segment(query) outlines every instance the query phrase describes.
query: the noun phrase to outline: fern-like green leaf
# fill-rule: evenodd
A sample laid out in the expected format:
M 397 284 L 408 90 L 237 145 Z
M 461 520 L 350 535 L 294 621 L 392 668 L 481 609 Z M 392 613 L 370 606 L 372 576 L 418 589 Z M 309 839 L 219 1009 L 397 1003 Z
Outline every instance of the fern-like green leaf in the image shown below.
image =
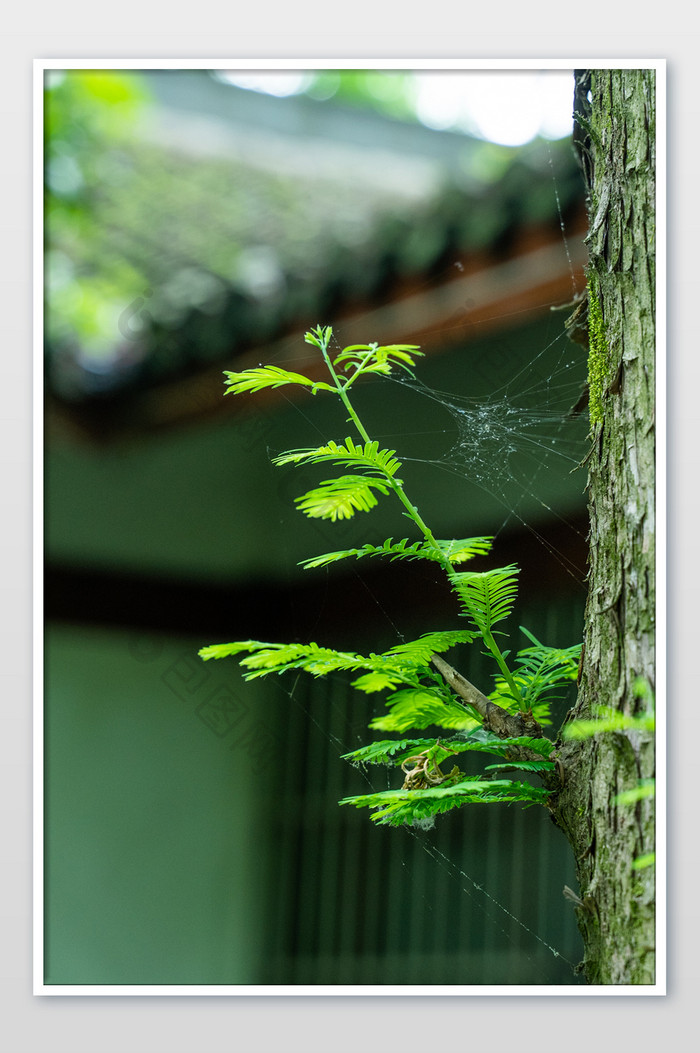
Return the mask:
M 307 569 L 313 569 L 326 566 L 346 558 L 387 557 L 392 561 L 399 559 L 415 560 L 420 559 L 440 562 L 440 557 L 432 546 L 423 541 L 411 542 L 408 538 L 396 542 L 390 537 L 380 545 L 366 544 L 358 548 L 335 551 L 301 561 L 300 565 Z M 493 538 L 481 537 L 449 541 L 437 540 L 437 545 L 452 564 L 462 563 L 478 555 L 486 554 L 491 548 Z
M 275 646 L 270 644 L 260 642 L 260 641 L 249 640 L 230 643 L 209 645 L 204 647 L 199 650 L 198 655 L 205 661 L 213 659 L 217 660 L 239 654 L 246 651 L 250 652 L 260 648 L 269 648 Z
M 471 633 L 463 630 L 428 634 L 418 640 L 400 645 L 382 654 L 372 654 L 368 656 L 321 647 L 315 643 L 271 643 L 252 640 L 210 645 L 202 648 L 198 653 L 204 660 L 219 659 L 246 653 L 247 657 L 240 659 L 240 664 L 247 670 L 246 679 L 296 669 L 301 669 L 315 676 L 344 671 L 365 671 L 374 677 L 355 684 L 361 690 L 379 690 L 405 684 L 415 688 L 419 685 L 418 674 L 429 661 L 429 655 L 471 638 Z M 432 693 L 437 699 L 444 698 L 447 704 L 454 704 L 461 713 L 462 708 L 449 691 L 441 692 L 437 684 Z
M 399 765 L 404 757 L 419 753 L 436 745 L 436 739 L 401 739 L 379 740 L 344 755 L 341 758 L 355 764 Z M 450 751 L 445 751 L 446 755 Z M 437 763 L 441 762 L 438 758 Z
M 598 734 L 631 730 L 652 733 L 655 729 L 655 716 L 653 712 L 636 716 L 629 716 L 607 707 L 595 707 L 594 712 L 598 715 L 593 719 L 587 720 L 583 719 L 574 721 L 563 728 L 562 737 L 566 739 L 584 739 L 592 737 Z
M 275 366 L 269 365 L 250 369 L 239 372 L 224 371 L 226 390 L 224 394 L 240 394 L 246 392 L 255 392 L 267 388 L 276 388 L 289 384 L 301 385 L 311 388 L 311 393 L 315 395 L 318 390 L 324 390 L 334 392 L 335 388 L 325 382 L 312 380 L 298 373 L 282 369 Z
M 502 740 L 488 733 L 480 731 L 488 740 L 477 739 L 471 735 L 465 738 L 441 738 L 439 747 L 441 754 L 436 757 L 437 763 L 442 763 L 443 759 L 449 756 L 471 751 L 487 753 L 501 758 L 507 763 L 520 769 L 520 764 L 506 761 L 509 751 L 515 747 L 526 748 L 542 757 L 547 770 L 551 770 L 554 765 L 547 760 L 555 744 L 547 738 L 520 737 Z M 437 745 L 437 741 L 433 738 L 379 740 L 344 755 L 343 758 L 353 763 L 372 764 L 400 764 L 403 758 L 412 754 L 422 752 Z
M 471 642 L 473 635 L 470 631 L 457 630 L 424 634 L 419 639 L 400 644 L 379 655 L 373 654 L 364 660 L 371 673 L 353 682 L 353 686 L 368 693 L 386 689 L 393 690 L 399 683 L 408 684 L 417 689 L 424 690 L 418 677 L 425 667 L 429 667 L 432 656 L 436 653 L 448 650 L 457 644 Z M 434 691 L 435 697 L 454 702 L 454 696 L 450 693 L 441 691 L 437 676 Z M 457 703 L 459 710 L 463 712 L 461 704 Z M 432 671 L 428 671 L 428 675 L 432 678 Z
M 397 645 L 384 653 L 386 657 L 414 667 L 429 665 L 433 654 L 447 651 L 455 645 L 472 642 L 475 634 L 467 630 L 455 630 L 453 631 L 433 632 L 424 634 L 418 639 Z
M 347 437 L 342 445 L 332 441 L 323 446 L 288 451 L 274 458 L 273 463 L 278 466 L 289 464 L 306 464 L 326 462 L 347 466 L 359 466 L 372 470 L 375 474 L 394 477 L 401 466 L 394 451 L 381 449 L 376 441 L 360 445 L 353 442 L 352 438 Z
M 456 753 L 468 751 L 484 752 L 507 759 L 508 753 L 514 748 L 524 748 L 540 755 L 544 760 L 549 757 L 554 747 L 554 742 L 544 737 L 536 737 L 524 736 L 501 739 L 491 733 L 481 729 L 462 739 L 454 739 L 442 740 L 445 747 Z
M 477 556 L 488 554 L 491 550 L 494 538 L 487 536 L 478 537 L 456 540 L 437 540 L 437 544 L 443 553 L 453 565 L 464 563 Z M 432 558 L 437 558 L 433 553 Z
M 514 564 L 484 572 L 455 572 L 452 577 L 453 588 L 461 600 L 464 612 L 472 621 L 482 635 L 490 632 L 493 626 L 508 617 L 512 610 L 517 594 L 517 577 L 520 569 Z
M 354 476 L 342 476 L 335 479 L 323 481 L 319 486 L 295 499 L 298 508 L 309 518 L 329 519 L 334 522 L 338 520 L 349 519 L 358 511 L 367 512 L 378 504 L 375 490 L 384 495 L 389 491 L 389 485 L 385 480 L 359 475 Z
M 617 805 L 628 805 L 635 804 L 642 800 L 655 796 L 655 778 L 648 779 L 640 779 L 635 787 L 616 794 L 612 801 Z
M 331 326 L 323 327 L 319 325 L 315 327 L 310 331 L 307 331 L 304 338 L 306 343 L 316 347 L 321 350 L 327 346 L 331 339 L 333 330 Z
M 477 556 L 487 554 L 491 548 L 493 539 L 489 537 L 478 537 L 458 540 L 435 540 L 440 553 L 436 552 L 435 548 L 426 542 L 419 542 L 405 548 L 401 547 L 408 545 L 407 541 L 398 542 L 396 546 L 386 547 L 391 544 L 391 539 L 380 548 L 376 549 L 376 554 L 391 554 L 393 558 L 421 558 L 437 562 L 442 562 L 440 552 L 454 565 L 465 562 Z
M 522 761 L 520 762 L 508 762 L 486 766 L 484 771 L 509 771 L 518 770 L 527 772 L 536 773 L 555 770 L 555 763 L 547 761 Z
M 513 696 L 510 686 L 502 676 L 498 675 L 495 678 L 495 688 L 488 696 L 490 701 L 507 711 L 514 712 L 525 710 L 529 711 L 534 719 L 542 726 L 550 726 L 552 722 L 550 714 L 550 705 L 554 698 L 548 697 L 532 698 L 529 703 L 521 702 Z M 527 678 L 516 671 L 512 675 L 512 679 L 523 695 L 528 691 L 529 683 Z
M 521 671 L 529 680 L 528 692 L 525 701 L 535 700 L 545 693 L 577 680 L 582 644 L 577 644 L 567 648 L 548 647 L 535 640 L 534 646 L 520 650 L 517 656 L 517 661 Z M 534 640 L 530 633 L 521 627 L 521 631 Z
M 388 698 L 387 703 L 389 712 L 373 719 L 369 726 L 373 729 L 385 731 L 403 733 L 412 729 L 421 729 L 433 726 L 454 730 L 468 731 L 480 725 L 480 721 L 465 708 L 454 700 L 454 696 L 442 696 L 436 691 L 423 687 L 416 687 L 397 691 Z
M 354 671 L 367 668 L 373 668 L 373 662 L 360 655 L 321 647 L 315 643 L 305 644 L 278 644 L 250 640 L 249 641 L 212 645 L 200 649 L 199 654 L 204 660 L 222 658 L 248 652 L 248 656 L 239 662 L 248 671 L 245 678 L 249 680 L 256 677 L 296 669 L 301 669 L 315 676 L 320 676 L 339 671 Z
M 426 558 L 426 545 L 422 541 L 411 543 L 407 538 L 395 543 L 390 537 L 381 545 L 366 544 L 358 548 L 339 550 L 301 561 L 300 565 L 307 569 L 312 569 L 326 566 L 343 559 L 354 557 L 358 559 L 366 557 L 386 556 L 392 560 Z
M 377 373 L 385 375 L 390 375 L 394 367 L 398 366 L 413 376 L 412 368 L 415 364 L 415 358 L 424 355 L 419 349 L 418 345 L 404 345 L 400 344 L 380 346 L 376 344 L 351 345 L 343 349 L 334 359 L 334 366 L 340 366 L 345 372 L 354 367 L 356 375 L 368 373 Z
M 265 649 L 258 650 L 241 661 L 241 665 L 251 671 L 246 676 L 246 680 L 271 673 L 280 673 L 295 669 L 300 669 L 316 677 L 326 676 L 331 673 L 341 671 L 354 671 L 365 667 L 365 660 L 361 655 L 346 653 L 312 644 L 304 645 L 270 645 Z
M 431 817 L 468 804 L 502 803 L 545 804 L 550 791 L 525 783 L 508 780 L 493 780 L 474 777 L 453 784 L 419 790 L 391 790 L 365 795 L 358 795 L 342 799 L 339 804 L 377 809 L 370 818 L 379 825 L 391 825 L 418 824 Z
M 395 675 L 379 670 L 375 670 L 364 674 L 351 683 L 353 687 L 366 693 L 376 693 L 387 689 L 394 690 L 398 685 L 406 682 L 404 677 Z
M 536 720 L 543 725 L 551 724 L 550 707 L 553 702 L 561 699 L 566 688 L 577 679 L 581 645 L 575 645 L 569 648 L 552 648 L 535 641 L 534 646 L 519 651 L 516 660 L 519 668 L 512 674 L 521 694 L 521 699 L 514 699 L 509 686 L 503 677 L 497 676 L 495 689 L 489 696 L 491 701 L 505 709 L 517 708 L 531 711 Z M 522 631 L 531 639 L 535 639 L 529 632 L 521 627 Z

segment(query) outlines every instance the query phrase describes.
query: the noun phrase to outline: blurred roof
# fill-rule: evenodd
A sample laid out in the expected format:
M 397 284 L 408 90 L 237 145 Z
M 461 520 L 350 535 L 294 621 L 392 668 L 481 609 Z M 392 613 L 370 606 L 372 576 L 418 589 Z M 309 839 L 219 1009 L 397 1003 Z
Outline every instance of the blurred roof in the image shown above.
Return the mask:
M 541 309 L 545 299 L 571 299 L 571 264 L 580 269 L 583 248 L 578 241 L 569 254 L 561 232 L 562 219 L 570 237 L 584 228 L 582 181 L 569 142 L 536 143 L 517 149 L 498 147 L 455 133 L 437 131 L 304 96 L 275 98 L 231 87 L 205 71 L 149 71 L 145 79 L 157 102 L 131 136 L 101 157 L 100 177 L 89 198 L 94 221 L 87 232 L 48 231 L 49 258 L 68 259 L 74 275 L 98 276 L 106 261 L 118 261 L 129 270 L 132 294 L 113 307 L 113 328 L 96 352 L 60 326 L 48 329 L 47 388 L 56 403 L 87 424 L 97 408 L 102 425 L 139 405 L 143 426 L 191 415 L 214 397 L 221 404 L 222 368 L 242 368 L 263 354 L 292 362 L 303 350 L 298 336 L 314 324 L 342 323 L 344 342 L 376 340 L 421 342 L 425 333 L 439 331 L 438 345 L 464 340 L 472 325 L 495 319 L 506 303 L 509 310 Z M 193 376 L 207 381 L 193 388 Z

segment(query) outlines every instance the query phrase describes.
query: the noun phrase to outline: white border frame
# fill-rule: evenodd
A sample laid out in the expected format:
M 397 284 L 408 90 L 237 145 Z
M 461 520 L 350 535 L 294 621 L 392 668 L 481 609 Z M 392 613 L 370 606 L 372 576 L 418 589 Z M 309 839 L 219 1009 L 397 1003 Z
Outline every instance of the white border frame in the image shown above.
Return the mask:
M 33 763 L 33 994 L 44 996 L 292 996 L 434 997 L 439 996 L 555 996 L 571 997 L 662 996 L 666 994 L 667 953 L 666 930 L 667 846 L 666 842 L 667 772 L 666 646 L 667 606 L 666 577 L 666 427 L 666 293 L 666 60 L 576 58 L 556 59 L 379 59 L 347 58 L 328 60 L 289 57 L 284 59 L 34 59 L 33 140 L 33 257 L 34 323 L 33 352 Z M 657 265 L 656 408 L 657 638 L 656 673 L 657 750 L 656 891 L 656 984 L 643 986 L 557 987 L 546 985 L 363 986 L 333 985 L 53 985 L 44 984 L 44 659 L 43 559 L 44 553 L 43 449 L 44 437 L 43 335 L 43 90 L 45 73 L 50 70 L 100 69 L 152 70 L 159 69 L 244 69 L 361 69 L 442 70 L 503 70 L 609 68 L 655 69 L 656 73 L 657 149 Z

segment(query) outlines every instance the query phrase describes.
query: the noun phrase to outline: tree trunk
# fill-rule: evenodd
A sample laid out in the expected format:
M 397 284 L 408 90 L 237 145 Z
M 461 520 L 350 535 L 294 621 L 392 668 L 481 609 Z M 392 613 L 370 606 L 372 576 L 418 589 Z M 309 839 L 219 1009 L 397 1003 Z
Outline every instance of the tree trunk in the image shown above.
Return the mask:
M 591 522 L 588 595 L 578 701 L 570 717 L 591 719 L 599 705 L 631 717 L 647 711 L 655 688 L 655 72 L 651 70 L 605 70 L 576 71 L 576 110 L 581 115 L 577 135 L 589 196 L 588 272 L 589 402 L 591 421 L 588 491 Z M 654 779 L 655 765 L 653 734 L 630 729 L 598 734 L 584 741 L 565 741 L 558 752 L 564 781 L 554 815 L 574 848 L 580 892 L 577 915 L 584 942 L 583 972 L 589 984 L 651 984 L 655 982 L 655 869 L 640 858 L 655 851 L 654 797 L 628 804 L 614 801 L 617 794 L 637 787 L 640 779 Z

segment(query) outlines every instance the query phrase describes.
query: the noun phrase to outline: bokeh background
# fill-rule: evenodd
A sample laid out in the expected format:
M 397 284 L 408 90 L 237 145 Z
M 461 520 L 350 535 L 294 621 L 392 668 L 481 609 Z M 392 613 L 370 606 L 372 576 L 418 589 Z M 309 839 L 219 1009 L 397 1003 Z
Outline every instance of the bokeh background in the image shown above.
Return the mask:
M 568 646 L 582 637 L 586 549 L 585 414 L 571 413 L 585 378 L 585 353 L 564 334 L 565 306 L 583 286 L 585 215 L 583 187 L 571 144 L 573 73 L 544 72 L 524 82 L 515 73 L 367 71 L 70 70 L 45 75 L 45 231 L 45 980 L 47 984 L 384 985 L 574 984 L 581 950 L 572 908 L 561 892 L 575 877 L 565 840 L 543 813 L 496 806 L 450 812 L 431 830 L 375 829 L 366 813 L 336 806 L 341 796 L 396 784 L 394 773 L 356 771 L 338 757 L 369 739 L 373 704 L 338 680 L 242 680 L 235 662 L 201 663 L 198 648 L 232 639 L 309 640 L 344 649 L 380 650 L 425 631 L 455 626 L 452 598 L 429 567 L 355 564 L 304 573 L 298 561 L 327 550 L 404 534 L 401 518 L 387 503 L 355 522 L 324 526 L 294 513 L 294 498 L 315 482 L 310 470 L 273 469 L 271 455 L 347 434 L 335 404 L 288 388 L 251 398 L 223 398 L 222 371 L 270 362 L 297 371 L 315 368 L 303 331 L 332 323 L 339 345 L 372 340 L 421 344 L 420 380 L 429 393 L 382 381 L 358 389 L 358 406 L 370 432 L 405 458 L 406 486 L 438 537 L 494 534 L 497 565 L 521 564 L 521 600 L 513 620 L 549 644 Z M 466 652 L 454 661 L 475 683 L 487 684 L 481 655 Z M 555 102 L 555 118 L 542 112 L 541 101 Z

